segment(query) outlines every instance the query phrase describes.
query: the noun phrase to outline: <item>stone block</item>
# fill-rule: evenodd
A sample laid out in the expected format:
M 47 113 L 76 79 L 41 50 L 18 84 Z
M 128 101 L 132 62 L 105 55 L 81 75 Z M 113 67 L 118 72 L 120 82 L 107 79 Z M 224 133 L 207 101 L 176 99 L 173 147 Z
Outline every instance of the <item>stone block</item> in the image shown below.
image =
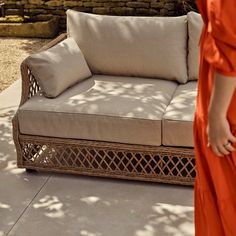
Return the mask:
M 19 15 L 20 13 L 19 9 L 6 9 L 5 11 L 5 15 Z
M 34 14 L 47 14 L 47 11 L 43 9 L 29 9 L 29 13 L 30 12 Z
M 80 1 L 64 1 L 64 6 L 68 7 L 81 6 L 84 4 Z
M 40 6 L 40 5 L 44 4 L 45 1 L 41 0 L 28 0 L 28 4 L 36 5 Z
M 145 8 L 137 8 L 136 11 L 137 15 L 149 16 L 150 12 L 149 14 L 149 9 Z
M 168 16 L 175 16 L 175 11 L 168 11 Z
M 103 3 L 104 5 L 104 7 L 120 7 L 125 6 L 125 3 L 123 2 L 107 2 Z
M 152 0 L 135 0 L 138 2 L 144 2 L 151 3 Z
M 62 0 L 51 0 L 44 3 L 48 6 L 63 6 L 64 4 Z
M 117 15 L 133 15 L 135 14 L 135 10 L 134 8 L 126 7 L 113 7 L 115 8 L 111 8 L 111 13 Z
M 151 2 L 151 5 L 150 3 L 151 8 L 163 8 L 164 6 L 164 2 Z
M 159 16 L 160 14 L 161 13 L 157 10 L 155 9 L 149 9 L 149 14 L 153 16 Z
M 109 0 L 112 2 L 128 2 L 130 0 Z
M 98 3 L 105 2 L 110 2 L 110 0 L 93 0 L 93 2 L 100 2 Z M 88 0 L 85 1 L 87 2 Z
M 86 7 L 104 7 L 104 3 L 100 2 L 96 2 L 90 1 L 92 2 L 83 2 L 82 5 Z
M 12 0 L 5 0 L 4 3 L 8 5 L 9 4 L 16 4 L 16 1 Z
M 66 14 L 65 11 L 66 10 L 53 10 L 53 12 L 52 13 L 57 15 L 64 16 Z
M 28 0 L 23 0 L 19 3 L 23 4 L 27 4 L 28 2 Z
M 168 14 L 168 10 L 166 9 L 160 9 L 160 16 L 167 16 Z
M 5 9 L 15 9 L 16 8 L 16 4 L 5 4 Z
M 54 10 L 59 9 L 63 9 L 66 7 L 62 6 L 54 6 L 42 5 L 41 8 L 48 10 Z
M 174 10 L 175 6 L 175 4 L 173 3 L 166 3 L 164 6 L 165 9 L 170 10 Z
M 33 8 L 37 9 L 38 7 L 38 5 L 34 4 L 25 4 L 24 7 L 24 9 L 33 9 Z
M 96 14 L 108 14 L 112 11 L 110 11 L 110 7 L 96 7 L 92 9 L 92 12 Z
M 81 6 L 83 7 L 72 7 L 68 8 L 71 9 L 83 12 L 92 12 L 93 8 L 89 7 L 85 7 Z
M 149 3 L 145 2 L 128 2 L 127 1 L 126 6 L 134 8 L 148 8 L 149 7 Z
M 40 21 L 46 21 L 50 19 L 55 15 L 51 14 L 47 14 L 49 13 L 45 14 L 37 14 L 39 15 L 35 16 L 35 20 L 36 19 Z

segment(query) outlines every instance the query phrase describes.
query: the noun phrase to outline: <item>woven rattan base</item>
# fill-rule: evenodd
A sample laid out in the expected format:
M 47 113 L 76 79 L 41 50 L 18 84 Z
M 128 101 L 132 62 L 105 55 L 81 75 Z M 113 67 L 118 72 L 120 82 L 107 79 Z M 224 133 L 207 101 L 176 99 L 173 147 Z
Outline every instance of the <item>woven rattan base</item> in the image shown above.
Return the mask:
M 35 136 L 19 135 L 22 156 L 18 161 L 18 167 L 41 170 L 72 173 L 85 175 L 111 177 L 115 178 L 141 180 L 145 181 L 158 182 L 186 185 L 193 185 L 195 177 L 195 162 L 193 148 L 168 147 L 160 146 L 161 147 L 142 145 L 135 145 L 119 143 L 111 143 L 98 141 L 80 140 L 53 138 Z

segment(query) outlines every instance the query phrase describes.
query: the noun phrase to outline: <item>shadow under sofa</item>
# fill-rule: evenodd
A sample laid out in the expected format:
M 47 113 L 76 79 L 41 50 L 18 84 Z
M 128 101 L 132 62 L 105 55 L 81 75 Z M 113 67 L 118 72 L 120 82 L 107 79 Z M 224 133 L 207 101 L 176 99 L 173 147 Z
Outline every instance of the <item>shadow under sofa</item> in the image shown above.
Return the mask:
M 193 143 L 193 123 L 197 91 L 197 71 L 198 51 L 197 44 L 200 31 L 201 21 L 199 14 L 191 12 L 182 22 L 182 28 L 186 27 L 186 43 L 186 65 L 187 79 L 183 82 L 179 81 L 174 78 L 167 79 L 163 77 L 155 78 L 143 76 L 136 71 L 137 75 L 130 75 L 106 73 L 102 73 L 89 62 L 90 53 L 81 47 L 90 68 L 93 72 L 92 76 L 72 86 L 55 98 L 51 99 L 42 95 L 42 89 L 34 75 L 24 59 L 21 65 L 22 83 L 22 98 L 18 109 L 13 119 L 13 135 L 17 153 L 17 165 L 22 168 L 88 175 L 176 184 L 187 185 L 193 185 L 196 176 Z M 42 51 L 53 47 L 68 37 L 73 37 L 73 30 L 61 35 L 44 47 Z M 74 11 L 68 10 L 67 14 L 78 14 Z M 187 20 L 188 16 L 193 25 L 189 26 Z M 191 70 L 188 63 L 194 64 Z M 84 16 L 88 13 L 80 13 Z M 193 79 L 189 79 L 191 73 Z

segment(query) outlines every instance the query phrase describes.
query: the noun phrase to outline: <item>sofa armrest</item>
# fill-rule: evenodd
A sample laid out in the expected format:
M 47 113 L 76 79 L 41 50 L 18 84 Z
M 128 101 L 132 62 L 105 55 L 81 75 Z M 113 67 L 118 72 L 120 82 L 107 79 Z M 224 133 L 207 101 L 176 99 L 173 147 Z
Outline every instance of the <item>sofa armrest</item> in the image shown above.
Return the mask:
M 27 100 L 33 96 L 39 91 L 41 91 L 41 89 L 37 81 L 33 75 L 31 71 L 28 67 L 26 63 L 26 59 L 24 59 L 20 66 L 22 83 L 22 89 L 20 105 L 21 105 L 27 101 Z M 61 34 L 57 37 L 38 50 L 37 52 L 40 52 L 46 50 L 50 48 L 67 38 L 67 33 L 62 33 L 64 34 Z
M 48 43 L 38 50 L 35 52 L 40 52 L 48 49 L 60 42 L 67 38 L 67 33 L 63 33 L 61 34 L 57 37 Z

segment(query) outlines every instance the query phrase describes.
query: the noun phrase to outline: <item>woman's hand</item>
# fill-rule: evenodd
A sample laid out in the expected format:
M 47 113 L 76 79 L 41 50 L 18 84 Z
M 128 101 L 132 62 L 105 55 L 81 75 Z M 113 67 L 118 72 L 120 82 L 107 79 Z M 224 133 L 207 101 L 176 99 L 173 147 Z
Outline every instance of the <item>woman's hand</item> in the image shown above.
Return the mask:
M 208 123 L 207 127 L 208 141 L 208 147 L 210 146 L 215 154 L 219 156 L 227 155 L 236 149 L 230 144 L 236 142 L 236 137 L 234 137 L 230 129 L 230 125 L 227 119 L 227 114 L 231 101 L 233 95 L 236 88 L 236 77 L 232 76 L 227 76 L 217 72 L 215 72 L 215 80 L 214 80 L 212 92 L 208 109 Z M 230 143 L 227 145 L 225 144 Z
M 213 112 L 209 112 L 209 115 L 207 128 L 208 142 L 207 147 L 211 146 L 212 149 L 214 153 L 218 156 L 228 155 L 231 152 L 236 150 L 232 145 L 231 143 L 232 143 L 236 142 L 236 136 L 235 138 L 231 131 L 229 123 L 226 117 L 227 116 L 219 116 Z M 232 142 L 228 145 L 224 146 L 224 144 L 229 143 L 227 142 Z

